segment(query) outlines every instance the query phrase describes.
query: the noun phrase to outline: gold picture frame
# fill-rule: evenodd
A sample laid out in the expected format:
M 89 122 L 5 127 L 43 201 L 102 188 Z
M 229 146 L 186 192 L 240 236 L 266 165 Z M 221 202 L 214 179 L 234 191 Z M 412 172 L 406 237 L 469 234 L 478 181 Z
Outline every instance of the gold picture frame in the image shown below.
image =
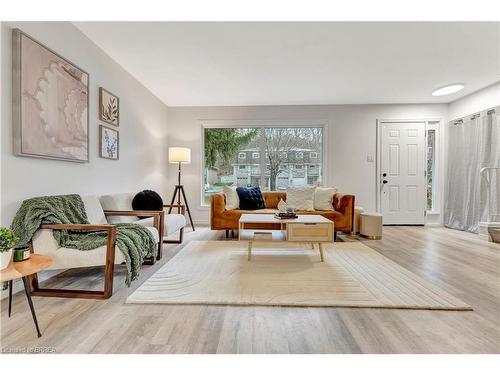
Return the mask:
M 119 97 L 107 90 L 102 87 L 99 87 L 99 119 L 104 122 L 111 125 L 119 127 Z

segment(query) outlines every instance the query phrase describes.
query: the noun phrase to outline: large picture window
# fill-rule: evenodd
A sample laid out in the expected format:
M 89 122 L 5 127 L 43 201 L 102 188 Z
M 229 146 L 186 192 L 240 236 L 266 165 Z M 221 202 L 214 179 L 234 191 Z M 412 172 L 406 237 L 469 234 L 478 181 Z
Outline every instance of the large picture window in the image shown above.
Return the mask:
M 210 195 L 222 191 L 225 185 L 234 186 L 260 186 L 262 190 L 284 190 L 289 186 L 303 186 L 315 184 L 322 179 L 323 167 L 323 127 L 285 127 L 233 128 L 215 128 L 205 127 L 204 132 L 204 158 L 203 179 L 204 203 L 208 205 Z

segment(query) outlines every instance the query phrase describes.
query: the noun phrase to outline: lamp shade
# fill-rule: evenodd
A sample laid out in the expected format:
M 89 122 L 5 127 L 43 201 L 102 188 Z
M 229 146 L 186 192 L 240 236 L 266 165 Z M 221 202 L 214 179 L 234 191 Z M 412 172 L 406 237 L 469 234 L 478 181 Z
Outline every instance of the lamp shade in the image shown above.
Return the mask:
M 180 147 L 169 147 L 168 154 L 169 162 L 172 163 L 190 163 L 191 159 L 191 152 L 190 148 Z

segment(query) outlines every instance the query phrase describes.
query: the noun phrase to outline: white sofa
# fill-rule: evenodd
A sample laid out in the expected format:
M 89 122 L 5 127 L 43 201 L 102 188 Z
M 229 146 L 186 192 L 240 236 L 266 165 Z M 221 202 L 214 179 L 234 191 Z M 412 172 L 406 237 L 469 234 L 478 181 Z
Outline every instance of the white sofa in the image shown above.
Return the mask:
M 123 253 L 115 245 L 115 228 L 114 224 L 122 222 L 132 222 L 143 225 L 150 231 L 158 245 L 158 258 L 149 260 L 151 265 L 157 259 L 161 259 L 163 242 L 169 242 L 164 239 L 164 233 L 168 235 L 182 230 L 186 224 L 185 217 L 181 214 L 173 214 L 165 215 L 164 211 L 133 211 L 131 204 L 134 194 L 116 194 L 99 197 L 90 195 L 82 197 L 89 223 L 81 225 L 66 224 L 44 225 L 36 232 L 30 245 L 33 252 L 39 254 L 49 255 L 53 260 L 51 265 L 48 269 L 54 270 L 84 267 L 105 266 L 104 291 L 71 290 L 63 289 L 45 289 L 39 287 L 36 273 L 32 278 L 32 295 L 64 297 L 97 298 L 109 298 L 112 294 L 114 265 L 124 263 Z M 108 244 L 92 250 L 84 251 L 68 248 L 63 248 L 59 246 L 52 233 L 54 229 L 101 230 L 108 230 Z M 150 216 L 140 220 L 138 216 Z

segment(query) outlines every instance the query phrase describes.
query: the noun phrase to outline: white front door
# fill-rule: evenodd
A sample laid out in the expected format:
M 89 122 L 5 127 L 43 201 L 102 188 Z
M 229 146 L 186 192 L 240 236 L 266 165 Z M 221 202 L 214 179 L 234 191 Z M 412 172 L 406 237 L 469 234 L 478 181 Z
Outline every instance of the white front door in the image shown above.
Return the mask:
M 425 163 L 426 159 L 425 148 L 425 122 L 381 122 L 381 153 L 380 178 L 381 212 L 382 211 L 384 224 L 424 224 L 426 204 L 426 188 Z

